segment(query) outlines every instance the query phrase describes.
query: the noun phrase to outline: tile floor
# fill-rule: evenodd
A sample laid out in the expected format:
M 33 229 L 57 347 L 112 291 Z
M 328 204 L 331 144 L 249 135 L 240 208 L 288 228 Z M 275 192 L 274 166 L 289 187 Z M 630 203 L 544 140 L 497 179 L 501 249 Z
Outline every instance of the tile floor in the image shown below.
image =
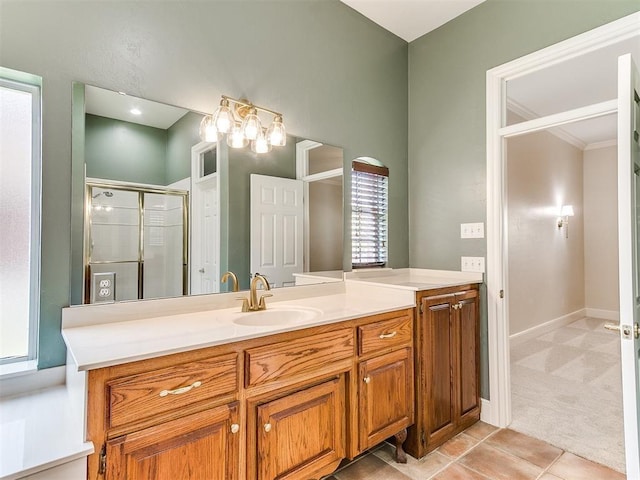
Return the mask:
M 547 443 L 509 429 L 498 429 L 482 422 L 478 422 L 419 461 L 409 456 L 407 464 L 396 464 L 392 458 L 394 448 L 387 443 L 339 470 L 323 480 L 625 480 L 625 475 L 598 464 L 564 451 Z

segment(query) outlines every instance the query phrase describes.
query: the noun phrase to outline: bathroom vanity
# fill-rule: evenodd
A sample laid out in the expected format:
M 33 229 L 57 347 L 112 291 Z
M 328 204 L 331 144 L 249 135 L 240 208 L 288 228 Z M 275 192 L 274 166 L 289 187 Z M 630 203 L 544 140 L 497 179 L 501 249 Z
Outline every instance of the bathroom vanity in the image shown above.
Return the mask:
M 70 308 L 63 312 L 63 334 L 69 348 L 70 362 L 85 381 L 87 439 L 94 443 L 95 453 L 88 457 L 88 479 L 208 478 L 213 479 L 315 479 L 333 472 L 343 459 L 352 458 L 390 437 L 395 437 L 398 461 L 405 461 L 402 445 L 411 425 L 426 433 L 424 399 L 443 392 L 432 392 L 425 381 L 436 381 L 437 389 L 450 384 L 448 372 L 424 369 L 422 355 L 414 351 L 432 346 L 439 364 L 459 347 L 466 352 L 453 370 L 468 387 L 456 387 L 450 398 L 477 399 L 477 370 L 470 374 L 466 365 L 478 350 L 468 343 L 478 329 L 466 331 L 468 319 L 477 314 L 477 293 L 467 277 L 457 277 L 418 291 L 389 284 L 374 278 L 274 290 L 265 311 L 241 313 L 237 294 L 230 294 Z M 439 330 L 418 326 L 424 318 L 415 300 L 423 293 L 419 305 L 426 306 Z M 434 431 L 425 445 L 428 449 L 447 434 Z M 449 307 L 433 301 L 425 292 L 450 300 Z M 444 405 L 458 422 L 457 405 Z M 446 343 L 458 335 L 461 343 Z M 447 431 L 453 436 L 457 426 Z
M 480 406 L 479 373 L 480 359 L 479 284 L 482 280 L 482 274 L 461 274 L 457 272 L 436 272 L 417 269 L 400 269 L 381 272 L 351 272 L 345 277 L 364 284 L 393 286 L 398 289 L 406 289 L 415 293 L 415 340 L 414 344 L 415 360 L 415 423 L 409 428 L 406 449 L 413 457 L 421 458 L 480 419 Z M 460 283 L 466 276 L 468 283 Z

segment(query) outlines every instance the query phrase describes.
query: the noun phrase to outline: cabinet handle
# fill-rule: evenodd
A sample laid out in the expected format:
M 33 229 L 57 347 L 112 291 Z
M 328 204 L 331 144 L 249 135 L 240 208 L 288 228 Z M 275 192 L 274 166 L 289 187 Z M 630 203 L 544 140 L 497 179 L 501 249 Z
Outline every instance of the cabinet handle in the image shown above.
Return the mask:
M 240 427 L 239 425 L 234 423 L 234 424 L 231 425 L 231 433 L 235 434 L 239 432 Z
M 397 331 L 393 331 L 393 332 L 386 334 L 380 334 L 379 337 L 381 339 L 393 338 L 397 333 Z
M 370 376 L 367 376 L 363 378 L 364 383 L 369 384 L 371 380 Z
M 159 395 L 160 397 L 164 397 L 168 395 L 179 395 L 187 392 L 194 388 L 198 387 L 202 385 L 202 381 L 196 381 L 190 385 L 171 390 L 165 390 L 161 391 Z
M 452 308 L 456 310 L 460 308 L 461 307 L 460 304 L 455 304 L 451 306 L 453 307 Z
M 267 433 L 271 431 L 272 427 L 270 423 L 266 423 L 265 425 L 264 423 L 264 431 L 267 432 Z

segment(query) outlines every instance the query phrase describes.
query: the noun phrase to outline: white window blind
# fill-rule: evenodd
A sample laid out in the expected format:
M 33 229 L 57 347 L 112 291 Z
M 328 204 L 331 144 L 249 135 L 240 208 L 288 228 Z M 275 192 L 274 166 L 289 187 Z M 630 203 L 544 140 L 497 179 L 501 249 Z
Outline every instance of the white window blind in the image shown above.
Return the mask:
M 388 223 L 387 219 L 388 205 L 388 168 L 368 164 L 356 160 L 352 164 L 352 268 L 382 266 L 387 263 L 387 243 Z

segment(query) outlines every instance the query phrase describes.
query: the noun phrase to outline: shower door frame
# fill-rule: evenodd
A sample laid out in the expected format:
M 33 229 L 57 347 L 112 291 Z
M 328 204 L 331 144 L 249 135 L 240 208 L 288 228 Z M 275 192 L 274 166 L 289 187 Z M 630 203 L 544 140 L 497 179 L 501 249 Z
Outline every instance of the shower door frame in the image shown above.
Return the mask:
M 83 304 L 90 304 L 91 292 L 91 263 L 104 265 L 111 264 L 137 263 L 137 300 L 144 300 L 144 194 L 164 194 L 182 196 L 183 227 L 182 244 L 182 295 L 188 295 L 189 246 L 188 234 L 189 230 L 189 191 L 123 182 L 108 182 L 87 178 L 85 182 L 85 191 L 83 247 Z M 108 261 L 91 262 L 92 199 L 93 188 L 98 188 L 134 192 L 138 194 L 138 215 L 139 221 L 138 226 L 139 230 L 138 241 L 138 260 L 120 261 Z

